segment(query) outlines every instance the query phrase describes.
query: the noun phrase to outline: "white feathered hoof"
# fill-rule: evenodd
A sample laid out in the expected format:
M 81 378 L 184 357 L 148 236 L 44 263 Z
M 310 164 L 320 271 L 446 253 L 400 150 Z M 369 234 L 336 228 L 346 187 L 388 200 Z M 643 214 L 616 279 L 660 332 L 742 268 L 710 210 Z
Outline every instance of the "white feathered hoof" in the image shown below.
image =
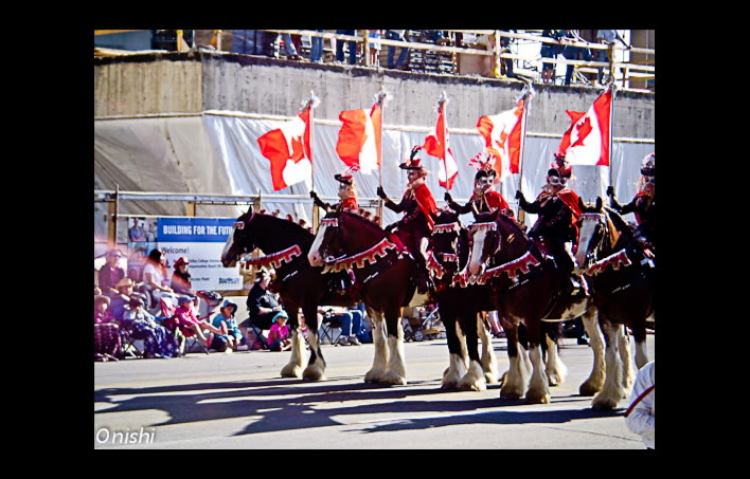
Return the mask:
M 462 378 L 467 373 L 466 368 L 462 358 L 456 354 L 450 354 L 450 363 L 449 368 L 445 371 L 441 387 L 445 389 L 455 389 L 459 387 L 458 385 Z
M 282 368 L 281 373 L 281 377 L 286 378 L 301 378 L 303 375 L 303 369 L 299 364 L 290 363 Z
M 406 385 L 407 383 L 406 378 L 396 371 L 394 370 L 390 370 L 385 373 L 380 382 L 380 383 L 384 384 L 393 385 Z
M 486 390 L 486 383 L 483 370 L 480 364 L 476 361 L 472 361 L 468 372 L 461 380 L 458 385 L 459 388 L 465 390 L 482 391 Z
M 302 375 L 303 379 L 309 381 L 320 381 L 325 379 L 324 370 L 319 364 L 316 363 L 306 367 Z
M 550 404 L 551 398 L 549 394 L 543 391 L 539 391 L 529 390 L 526 395 L 526 404 Z
M 590 397 L 595 395 L 601 391 L 602 387 L 601 380 L 598 385 L 597 382 L 593 380 L 588 380 L 582 384 L 579 388 L 579 395 L 584 396 Z
M 520 399 L 523 395 L 523 390 L 513 386 L 511 384 L 504 382 L 504 384 L 500 391 L 500 399 L 516 400 Z
M 380 368 L 372 368 L 365 374 L 364 381 L 367 383 L 380 383 L 384 375 L 384 371 Z
M 592 409 L 600 411 L 605 411 L 612 410 L 616 408 L 620 400 L 615 400 L 614 398 L 600 395 L 595 397 L 592 403 Z

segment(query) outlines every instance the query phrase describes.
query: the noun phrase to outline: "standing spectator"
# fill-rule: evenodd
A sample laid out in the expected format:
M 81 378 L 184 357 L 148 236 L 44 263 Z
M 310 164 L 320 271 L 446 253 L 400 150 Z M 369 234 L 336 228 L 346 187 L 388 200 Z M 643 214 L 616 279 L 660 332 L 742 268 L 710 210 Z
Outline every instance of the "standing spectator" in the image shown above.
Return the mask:
M 616 35 L 614 30 L 597 30 L 596 35 L 596 41 L 599 43 L 609 45 L 615 43 Z M 609 60 L 607 50 L 595 50 L 595 61 L 604 62 L 608 62 Z M 597 67 L 598 73 L 598 82 L 602 85 L 604 77 L 602 67 Z
M 311 38 L 311 54 L 310 58 L 311 62 L 318 63 L 322 63 L 323 45 L 323 37 L 313 36 Z M 312 31 L 323 33 L 325 30 L 314 30 Z
M 273 49 L 272 45 L 276 36 L 271 33 L 259 30 L 232 30 L 232 42 L 231 53 L 237 53 L 273 57 Z
M 405 69 L 409 50 L 408 48 L 401 48 L 398 60 L 394 64 L 395 49 L 397 48 L 393 46 L 388 46 L 388 57 L 387 61 L 389 69 Z M 405 36 L 404 37 L 406 30 L 386 30 L 386 39 L 401 41 L 406 41 Z
M 357 42 L 353 41 L 348 41 L 348 47 L 349 59 L 348 63 L 352 65 L 356 64 L 357 54 Z M 338 40 L 337 38 L 336 45 L 336 61 L 342 63 L 343 63 L 344 59 L 344 41 Z M 342 35 L 348 35 L 352 36 L 356 35 L 356 30 L 337 30 L 336 33 Z
M 630 398 L 630 404 L 625 414 L 625 421 L 627 426 L 630 431 L 641 436 L 645 445 L 649 449 L 654 449 L 655 445 L 655 360 L 643 366 L 637 374 Z
M 288 316 L 286 312 L 282 310 L 275 314 L 273 320 L 274 324 L 270 328 L 268 337 L 269 351 L 284 351 L 291 348 L 291 341 L 289 337 L 289 328 L 287 324 Z
M 563 51 L 562 38 L 563 32 L 559 30 L 543 30 L 542 37 L 552 38 L 558 42 L 558 44 L 542 43 L 540 54 L 542 58 L 554 58 Z M 553 63 L 543 62 L 542 79 L 542 83 L 554 83 L 555 69 L 555 64 Z
M 285 34 L 281 34 L 283 43 L 284 43 L 284 48 L 288 59 L 293 60 L 302 60 L 302 57 L 298 53 L 298 48 L 292 38 L 292 35 L 288 33 L 283 33 Z M 299 38 L 299 35 L 295 35 L 295 37 Z
M 118 265 L 120 258 L 124 256 L 117 249 L 106 252 L 106 263 L 99 269 L 98 276 L 99 286 L 103 294 L 110 296 L 117 294 L 117 291 L 115 287 L 125 276 L 125 270 Z
M 570 45 L 566 45 L 562 53 L 567 60 L 575 60 L 581 58 L 586 61 L 588 61 L 592 58 L 591 50 L 587 48 L 578 47 Z M 563 41 L 567 43 L 578 42 L 587 42 L 579 36 L 577 30 L 565 30 L 564 32 Z M 569 86 L 571 82 L 575 66 L 569 63 L 566 67 L 565 85 Z
M 514 59 L 501 59 L 501 74 L 505 75 L 508 78 L 516 78 L 516 74 L 514 72 Z M 501 35 L 499 39 L 500 47 L 500 53 L 512 53 L 510 47 L 514 39 L 509 37 L 505 37 Z M 512 33 L 517 31 L 513 29 L 511 30 L 505 30 Z
M 116 361 L 123 357 L 119 326 L 108 312 L 108 307 L 110 303 L 110 298 L 102 295 L 97 295 L 94 301 L 94 360 L 99 362 Z
M 369 64 L 373 66 L 378 66 L 379 62 L 380 49 L 381 47 L 380 43 L 368 43 L 370 56 L 369 60 Z M 374 38 L 381 38 L 381 30 L 369 30 L 369 37 Z

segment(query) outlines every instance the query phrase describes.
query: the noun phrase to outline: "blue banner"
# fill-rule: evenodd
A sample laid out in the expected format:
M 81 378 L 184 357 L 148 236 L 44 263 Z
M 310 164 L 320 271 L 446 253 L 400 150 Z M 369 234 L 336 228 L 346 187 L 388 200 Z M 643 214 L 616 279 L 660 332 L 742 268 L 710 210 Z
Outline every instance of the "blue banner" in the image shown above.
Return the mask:
M 215 242 L 226 243 L 228 236 L 233 232 L 234 219 L 187 218 L 158 218 L 158 241 L 161 243 L 192 243 Z

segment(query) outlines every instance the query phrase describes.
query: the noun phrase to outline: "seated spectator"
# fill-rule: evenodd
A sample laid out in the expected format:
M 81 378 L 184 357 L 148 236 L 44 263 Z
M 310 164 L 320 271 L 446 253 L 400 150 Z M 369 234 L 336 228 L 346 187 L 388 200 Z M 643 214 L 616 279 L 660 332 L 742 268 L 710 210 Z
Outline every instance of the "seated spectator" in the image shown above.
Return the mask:
M 261 269 L 256 276 L 255 283 L 248 294 L 247 306 L 250 322 L 255 326 L 263 330 L 269 330 L 277 313 L 283 310 L 277 299 L 276 295 L 268 290 L 271 278 L 268 272 Z
M 110 302 L 110 298 L 102 295 L 97 295 L 94 301 L 94 360 L 98 362 L 115 361 L 123 357 L 122 346 L 119 326 L 113 317 L 109 314 L 108 309 Z
M 131 336 L 135 339 L 140 339 L 144 340 L 144 358 L 164 358 L 175 357 L 179 355 L 179 350 L 177 341 L 173 334 L 169 332 L 166 328 L 158 323 L 153 316 L 144 309 L 144 300 L 140 293 L 133 293 L 130 298 L 129 305 L 129 309 L 124 313 L 122 324 L 131 332 Z
M 172 288 L 169 287 L 165 277 L 166 273 L 166 259 L 164 251 L 157 249 L 153 249 L 148 256 L 143 271 L 143 280 L 147 290 L 152 296 L 156 304 L 151 306 L 156 306 L 162 297 L 174 298 L 177 296 Z
M 170 288 L 176 293 L 181 295 L 196 296 L 192 289 L 191 275 L 189 271 L 189 265 L 190 263 L 188 259 L 184 257 L 179 257 L 174 264 L 174 271 L 171 279 Z
M 275 314 L 273 319 L 274 323 L 269 330 L 268 341 L 269 350 L 274 351 L 284 351 L 291 348 L 291 340 L 289 336 L 289 328 L 287 324 L 288 316 L 285 311 L 282 310 Z
M 124 313 L 128 310 L 128 305 L 130 298 L 134 291 L 134 287 L 135 283 L 129 278 L 123 278 L 114 286 L 117 293 L 111 296 L 112 302 L 111 300 L 110 310 L 112 315 L 118 322 L 122 322 Z
M 359 346 L 361 344 L 356 336 L 362 332 L 362 314 L 360 310 L 356 309 L 347 310 L 336 308 L 330 308 L 325 311 L 319 311 L 324 314 L 323 323 L 329 323 L 335 320 L 339 321 L 341 325 L 341 335 L 338 344 L 344 346 L 352 345 Z
M 224 352 L 227 348 L 226 330 L 223 331 L 204 320 L 199 320 L 196 316 L 192 306 L 193 298 L 186 296 L 180 296 L 178 300 L 178 306 L 173 317 L 166 322 L 167 328 L 174 332 L 179 331 L 183 337 L 190 337 L 196 334 L 206 347 L 217 351 Z M 208 334 L 204 334 L 204 329 L 208 330 Z M 177 340 L 182 343 L 185 338 Z M 185 345 L 180 344 L 180 350 Z
M 125 256 L 117 250 L 113 250 L 107 251 L 106 257 L 106 261 L 97 274 L 99 281 L 99 287 L 104 295 L 111 297 L 117 293 L 115 286 L 121 279 L 125 277 L 125 270 L 119 266 L 120 259 Z
M 228 339 L 228 347 L 236 351 L 241 344 L 245 344 L 246 340 L 238 326 L 235 318 L 235 314 L 238 308 L 237 304 L 227 299 L 222 304 L 220 308 L 220 313 L 215 316 L 212 322 L 212 324 L 215 328 L 226 331 L 226 335 Z
M 111 297 L 117 294 L 115 287 L 116 284 L 125 277 L 125 270 L 118 265 L 120 258 L 124 256 L 117 249 L 106 252 L 106 263 L 98 270 L 98 276 L 99 286 L 103 294 Z

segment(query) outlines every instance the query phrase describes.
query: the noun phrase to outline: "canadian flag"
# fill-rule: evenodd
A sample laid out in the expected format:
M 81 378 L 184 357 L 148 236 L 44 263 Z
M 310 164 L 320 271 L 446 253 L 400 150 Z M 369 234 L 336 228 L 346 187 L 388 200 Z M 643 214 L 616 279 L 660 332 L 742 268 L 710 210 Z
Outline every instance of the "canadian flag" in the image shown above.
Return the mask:
M 270 161 L 273 189 L 277 191 L 312 177 L 312 162 L 310 147 L 310 110 L 307 109 L 282 127 L 268 132 L 261 136 L 258 141 L 262 155 Z
M 558 153 L 564 155 L 570 165 L 592 165 L 609 166 L 610 162 L 611 143 L 610 138 L 610 123 L 612 103 L 612 90 L 608 89 L 594 101 L 589 110 L 585 113 L 565 110 L 573 122 L 563 136 Z
M 485 150 L 496 158 L 495 165 L 498 179 L 502 177 L 502 165 L 507 162 L 510 173 L 519 173 L 521 147 L 523 139 L 523 114 L 526 100 L 520 99 L 515 108 L 490 116 L 486 115 L 480 117 L 476 126 L 480 134 L 485 139 Z
M 369 112 L 365 109 L 341 111 L 339 118 L 343 123 L 340 130 L 336 150 L 337 154 L 346 165 L 353 168 L 357 167 L 364 173 L 369 173 L 381 166 L 381 106 L 376 103 Z
M 425 139 L 423 148 L 427 154 L 439 158 L 442 164 L 438 171 L 438 175 L 439 185 L 448 190 L 452 188 L 453 184 L 458 173 L 457 164 L 450 148 L 447 130 L 447 123 L 445 117 L 445 107 L 443 104 L 440 108 L 438 119 L 436 126 L 428 135 Z

